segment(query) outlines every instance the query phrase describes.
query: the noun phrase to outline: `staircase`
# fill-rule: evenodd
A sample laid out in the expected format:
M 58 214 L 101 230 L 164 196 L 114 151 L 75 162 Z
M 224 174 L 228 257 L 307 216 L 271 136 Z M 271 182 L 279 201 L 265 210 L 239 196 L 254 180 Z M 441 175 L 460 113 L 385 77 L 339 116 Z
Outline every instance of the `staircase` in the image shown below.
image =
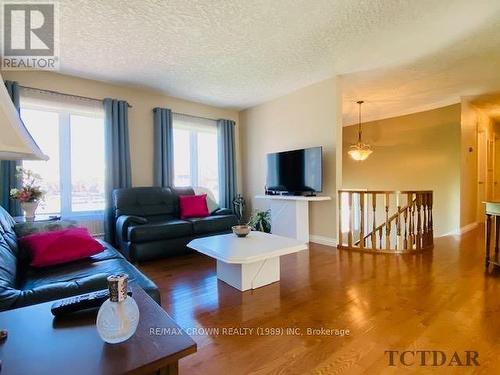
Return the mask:
M 339 223 L 338 248 L 343 249 L 375 253 L 408 253 L 433 248 L 433 220 L 432 215 L 433 191 L 379 191 L 357 190 L 339 190 L 338 194 L 339 210 Z

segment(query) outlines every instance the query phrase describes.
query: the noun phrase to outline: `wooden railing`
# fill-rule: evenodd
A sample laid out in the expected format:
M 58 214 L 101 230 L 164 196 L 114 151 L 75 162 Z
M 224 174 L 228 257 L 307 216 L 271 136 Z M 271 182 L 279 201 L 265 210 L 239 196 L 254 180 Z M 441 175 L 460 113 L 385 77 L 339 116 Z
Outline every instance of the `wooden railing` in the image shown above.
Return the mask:
M 338 248 L 361 251 L 383 253 L 396 253 L 411 252 L 433 248 L 433 218 L 432 214 L 433 200 L 433 191 L 377 191 L 355 190 L 339 190 L 338 194 L 339 210 L 339 221 Z

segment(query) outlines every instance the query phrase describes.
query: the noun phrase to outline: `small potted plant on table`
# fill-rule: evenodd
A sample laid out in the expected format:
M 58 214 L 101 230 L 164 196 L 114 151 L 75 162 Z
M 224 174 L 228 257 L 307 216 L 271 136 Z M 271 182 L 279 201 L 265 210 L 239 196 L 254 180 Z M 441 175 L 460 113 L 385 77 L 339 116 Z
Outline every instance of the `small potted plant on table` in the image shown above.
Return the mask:
M 250 219 L 249 224 L 254 230 L 269 233 L 271 232 L 271 214 L 270 210 L 265 210 L 267 211 L 256 211 L 252 216 Z
M 252 228 L 247 224 L 243 224 L 244 211 L 246 204 L 245 200 L 241 194 L 238 194 L 236 198 L 233 201 L 233 206 L 235 214 L 238 220 L 238 225 L 232 226 L 232 230 L 235 235 L 241 238 L 246 237 L 250 232 Z

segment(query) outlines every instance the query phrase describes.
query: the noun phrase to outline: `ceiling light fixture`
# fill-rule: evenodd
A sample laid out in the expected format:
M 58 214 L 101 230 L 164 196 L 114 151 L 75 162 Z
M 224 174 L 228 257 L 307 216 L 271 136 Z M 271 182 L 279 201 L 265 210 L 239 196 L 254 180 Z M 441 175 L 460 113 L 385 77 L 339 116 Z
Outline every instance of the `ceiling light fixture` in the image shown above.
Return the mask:
M 365 101 L 356 101 L 359 106 L 359 112 L 358 135 L 358 142 L 350 146 L 350 150 L 348 152 L 352 159 L 356 161 L 363 161 L 367 159 L 373 151 L 371 149 L 370 145 L 366 144 L 362 142 L 361 116 L 361 106 Z

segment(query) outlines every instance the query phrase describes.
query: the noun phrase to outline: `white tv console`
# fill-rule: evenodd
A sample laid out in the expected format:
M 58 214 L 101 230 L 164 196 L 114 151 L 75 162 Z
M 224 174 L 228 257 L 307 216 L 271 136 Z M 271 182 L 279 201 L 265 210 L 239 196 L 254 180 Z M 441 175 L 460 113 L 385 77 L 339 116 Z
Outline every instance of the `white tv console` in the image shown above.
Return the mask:
M 304 242 L 309 242 L 309 202 L 327 201 L 332 199 L 328 196 L 302 196 L 280 195 L 257 195 L 255 199 L 263 199 L 270 200 L 271 217 L 272 225 L 272 233 L 283 236 L 297 239 Z

